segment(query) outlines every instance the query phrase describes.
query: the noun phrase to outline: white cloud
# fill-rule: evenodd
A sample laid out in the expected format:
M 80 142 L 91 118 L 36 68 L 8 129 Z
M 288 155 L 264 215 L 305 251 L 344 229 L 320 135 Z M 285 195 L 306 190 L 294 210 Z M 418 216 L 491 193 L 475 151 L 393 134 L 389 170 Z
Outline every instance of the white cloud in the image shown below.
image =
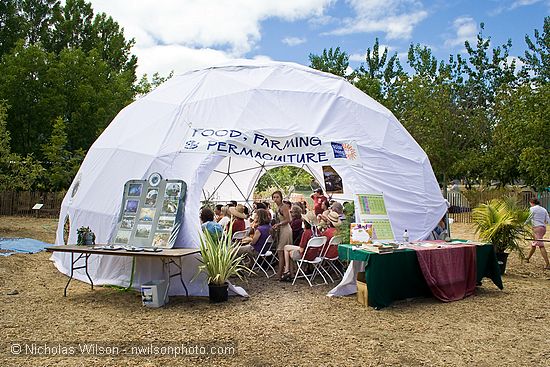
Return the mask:
M 165 76 L 173 70 L 176 76 L 177 75 L 187 71 L 201 68 L 228 61 L 233 58 L 225 52 L 209 48 L 197 49 L 176 45 L 156 45 L 148 47 L 135 47 L 133 51 L 138 58 L 138 74 L 142 74 L 146 73 L 150 76 L 157 71 L 161 76 Z
M 494 16 L 496 16 L 500 14 L 505 11 L 511 11 L 521 7 L 533 5 L 542 2 L 546 2 L 547 5 L 550 6 L 550 0 L 514 0 L 511 4 L 509 3 L 502 4 L 502 1 L 501 3 L 498 7 L 494 9 L 489 12 L 489 15 Z
M 306 38 L 292 37 L 287 37 L 283 39 L 282 38 L 282 43 L 283 43 L 289 46 L 296 46 L 304 43 L 308 40 Z
M 515 0 L 511 5 L 509 9 L 512 10 L 519 7 L 532 5 L 541 1 L 542 0 Z
M 357 33 L 384 32 L 388 39 L 407 39 L 411 37 L 414 27 L 420 22 L 427 17 L 428 12 L 424 10 L 421 3 L 415 0 L 346 0 L 352 8 L 357 16 L 350 18 L 343 19 L 343 26 L 332 31 L 323 33 L 325 35 L 345 35 Z
M 261 22 L 270 18 L 276 18 L 288 21 L 293 21 L 323 16 L 324 10 L 335 0 L 288 0 L 268 1 L 246 0 L 142 0 L 133 2 L 106 0 L 90 0 L 95 12 L 104 12 L 113 17 L 125 31 L 126 38 L 135 38 L 136 44 L 134 51 L 140 59 L 139 72 L 152 74 L 172 64 L 171 69 L 179 69 L 181 61 L 189 61 L 189 64 L 206 62 L 211 59 L 215 61 L 223 57 L 232 58 L 242 57 L 255 48 L 261 37 Z M 145 57 L 152 57 L 156 60 L 144 60 Z
M 349 56 L 349 61 L 364 62 L 366 57 L 366 53 L 362 54 L 355 53 L 350 55 Z
M 513 56 L 508 56 L 506 59 L 506 64 L 509 66 L 511 66 L 514 61 L 515 65 L 515 70 L 519 70 L 526 64 L 517 57 Z
M 444 43 L 445 47 L 454 47 L 459 45 L 463 45 L 466 40 L 471 42 L 475 40 L 478 32 L 478 26 L 474 19 L 468 16 L 465 16 L 454 19 L 452 27 L 454 31 L 454 35 L 446 39 Z
M 337 18 L 327 15 L 322 15 L 317 17 L 313 17 L 308 20 L 308 24 L 313 28 L 317 28 L 323 26 L 333 23 L 337 21 Z

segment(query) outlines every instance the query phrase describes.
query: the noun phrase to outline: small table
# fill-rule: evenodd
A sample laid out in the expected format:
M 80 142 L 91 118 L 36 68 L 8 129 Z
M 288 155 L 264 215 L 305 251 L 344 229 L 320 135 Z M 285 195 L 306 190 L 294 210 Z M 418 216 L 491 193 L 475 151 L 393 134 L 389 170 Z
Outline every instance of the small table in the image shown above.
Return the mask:
M 45 247 L 47 252 L 66 252 L 71 253 L 71 270 L 69 279 L 64 290 L 64 296 L 66 296 L 68 287 L 73 278 L 74 270 L 84 269 L 87 276 L 90 281 L 92 290 L 93 290 L 93 282 L 88 272 L 88 260 L 91 255 L 129 256 L 134 257 L 148 257 L 157 258 L 161 260 L 163 264 L 163 270 L 166 274 L 167 286 L 167 293 L 170 286 L 170 279 L 178 275 L 188 298 L 188 291 L 182 276 L 182 268 L 181 261 L 182 257 L 195 254 L 200 253 L 199 249 L 178 248 L 174 249 L 163 249 L 159 252 L 129 251 L 123 249 L 117 250 L 95 249 L 91 246 L 61 245 L 56 246 Z M 172 274 L 170 270 L 170 264 L 174 264 L 178 268 L 178 272 Z M 77 262 L 81 259 L 84 259 L 84 265 L 77 266 Z M 107 246 L 105 245 L 94 245 L 97 246 Z M 75 254 L 79 255 L 75 259 Z M 175 261 L 177 258 L 178 262 Z
M 386 307 L 396 300 L 433 295 L 422 273 L 416 252 L 411 249 L 400 249 L 391 253 L 380 254 L 360 249 L 353 249 L 353 245 L 341 244 L 338 249 L 340 259 L 365 262 L 365 273 L 368 295 L 368 305 L 380 309 Z M 489 277 L 500 290 L 503 286 L 495 253 L 492 245 L 477 245 L 476 250 L 476 279 L 479 284 L 484 277 Z

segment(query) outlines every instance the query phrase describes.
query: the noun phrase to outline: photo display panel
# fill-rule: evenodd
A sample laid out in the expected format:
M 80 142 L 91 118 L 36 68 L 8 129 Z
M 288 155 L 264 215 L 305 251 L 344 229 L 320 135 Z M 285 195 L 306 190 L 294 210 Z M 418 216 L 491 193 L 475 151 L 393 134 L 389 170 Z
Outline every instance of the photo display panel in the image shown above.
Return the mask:
M 129 180 L 124 187 L 124 194 L 115 237 L 112 242 L 115 244 L 142 247 L 172 248 L 179 232 L 183 219 L 187 187 L 186 183 L 181 180 L 161 180 L 159 175 L 158 179 L 140 180 Z
M 352 223 L 351 226 L 350 231 L 352 239 L 350 241 L 356 240 L 359 243 L 365 243 L 361 239 L 362 231 L 366 231 L 368 227 L 369 236 L 371 241 L 376 240 L 394 240 L 395 238 L 392 228 L 391 222 L 387 212 L 383 194 L 373 193 L 369 194 L 356 194 L 356 204 L 359 209 L 359 215 L 360 223 Z

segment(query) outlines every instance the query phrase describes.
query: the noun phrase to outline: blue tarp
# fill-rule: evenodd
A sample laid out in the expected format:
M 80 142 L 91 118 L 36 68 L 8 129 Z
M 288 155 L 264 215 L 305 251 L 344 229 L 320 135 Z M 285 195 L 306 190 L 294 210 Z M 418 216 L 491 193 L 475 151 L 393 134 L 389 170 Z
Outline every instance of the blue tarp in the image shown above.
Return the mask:
M 44 250 L 44 248 L 51 245 L 47 243 L 33 239 L 27 238 L 0 238 L 0 250 L 6 250 L 4 251 L 0 251 L 0 256 L 7 256 L 15 252 L 20 253 L 34 253 L 39 252 Z

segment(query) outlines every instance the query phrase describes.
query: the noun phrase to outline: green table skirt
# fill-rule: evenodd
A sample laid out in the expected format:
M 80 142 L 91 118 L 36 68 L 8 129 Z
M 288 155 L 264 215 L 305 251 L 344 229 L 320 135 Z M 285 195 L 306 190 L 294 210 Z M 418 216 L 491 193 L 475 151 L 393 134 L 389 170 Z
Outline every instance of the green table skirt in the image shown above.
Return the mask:
M 394 301 L 409 298 L 425 296 L 431 296 L 431 292 L 425 280 L 419 265 L 416 253 L 413 249 L 398 250 L 390 254 L 379 254 L 363 250 L 353 250 L 351 245 L 343 244 L 338 247 L 340 260 L 365 261 L 365 275 L 368 291 L 369 306 L 377 308 L 387 307 Z M 498 288 L 503 289 L 503 286 L 495 253 L 492 245 L 477 245 L 476 250 L 476 279 L 479 284 L 484 277 L 489 277 Z

